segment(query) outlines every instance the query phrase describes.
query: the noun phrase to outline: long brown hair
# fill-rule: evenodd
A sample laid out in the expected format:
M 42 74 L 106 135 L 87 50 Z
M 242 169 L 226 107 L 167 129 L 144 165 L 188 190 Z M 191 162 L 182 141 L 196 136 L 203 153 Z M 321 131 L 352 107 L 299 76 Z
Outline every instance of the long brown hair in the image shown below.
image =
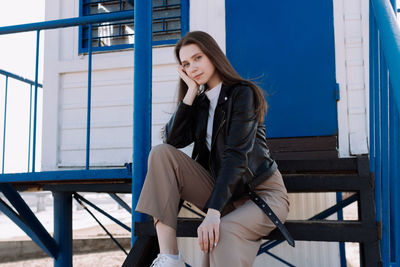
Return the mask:
M 216 70 L 222 80 L 222 83 L 229 86 L 242 82 L 246 83 L 253 89 L 256 100 L 256 105 L 255 110 L 258 122 L 263 124 L 265 115 L 268 107 L 261 89 L 254 83 L 241 77 L 232 66 L 229 61 L 216 42 L 208 33 L 200 31 L 193 31 L 188 33 L 178 41 L 175 47 L 175 56 L 180 65 L 182 64 L 179 55 L 180 49 L 184 46 L 191 44 L 196 44 L 204 54 L 208 57 L 215 67 Z M 181 79 L 180 79 L 178 91 L 178 102 L 183 99 L 187 92 L 188 88 L 185 82 Z

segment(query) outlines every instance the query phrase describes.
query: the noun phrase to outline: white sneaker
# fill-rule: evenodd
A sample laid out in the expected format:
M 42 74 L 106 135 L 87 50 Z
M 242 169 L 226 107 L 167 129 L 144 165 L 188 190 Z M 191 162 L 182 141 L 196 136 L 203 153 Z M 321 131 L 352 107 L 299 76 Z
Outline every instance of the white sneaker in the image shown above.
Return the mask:
M 157 258 L 154 260 L 150 266 L 151 267 L 186 267 L 186 266 L 180 254 L 179 255 L 179 259 L 176 260 L 171 258 L 164 254 L 158 254 Z

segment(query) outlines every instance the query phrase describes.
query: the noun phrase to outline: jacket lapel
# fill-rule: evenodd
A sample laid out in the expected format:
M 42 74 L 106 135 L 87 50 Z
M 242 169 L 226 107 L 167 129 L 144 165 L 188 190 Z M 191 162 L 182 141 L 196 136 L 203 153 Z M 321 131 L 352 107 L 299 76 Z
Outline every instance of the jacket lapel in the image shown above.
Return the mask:
M 229 86 L 222 84 L 221 90 L 220 93 L 214 115 L 213 123 L 212 142 L 213 145 L 218 131 L 226 116 L 225 111 L 223 107 L 223 104 L 228 100 L 229 96 L 228 97 L 228 92 L 230 88 Z
M 198 114 L 196 124 L 196 138 L 198 141 L 198 147 L 200 154 L 201 154 L 208 150 L 205 141 L 207 128 L 208 116 L 210 102 L 205 93 L 203 93 L 198 96 Z

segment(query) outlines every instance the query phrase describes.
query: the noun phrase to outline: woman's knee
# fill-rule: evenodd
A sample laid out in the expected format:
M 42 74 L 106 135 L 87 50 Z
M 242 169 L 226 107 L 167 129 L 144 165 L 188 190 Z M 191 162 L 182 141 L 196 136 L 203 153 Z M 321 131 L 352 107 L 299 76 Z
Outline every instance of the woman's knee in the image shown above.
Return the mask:
M 168 157 L 169 156 L 174 152 L 172 151 L 177 149 L 176 148 L 168 144 L 161 144 L 154 146 L 151 150 L 149 156 L 149 162 L 156 160 L 160 160 L 165 161 Z

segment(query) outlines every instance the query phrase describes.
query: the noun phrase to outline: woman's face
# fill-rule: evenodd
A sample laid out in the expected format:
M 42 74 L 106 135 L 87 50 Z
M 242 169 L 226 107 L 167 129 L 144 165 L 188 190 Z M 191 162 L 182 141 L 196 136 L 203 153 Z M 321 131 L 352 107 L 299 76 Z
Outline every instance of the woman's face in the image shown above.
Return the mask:
M 216 86 L 221 80 L 218 74 L 215 69 L 215 67 L 208 57 L 206 56 L 196 44 L 191 44 L 181 47 L 179 52 L 179 56 L 182 63 L 182 66 L 188 76 L 198 84 L 200 85 L 207 84 L 210 89 Z

